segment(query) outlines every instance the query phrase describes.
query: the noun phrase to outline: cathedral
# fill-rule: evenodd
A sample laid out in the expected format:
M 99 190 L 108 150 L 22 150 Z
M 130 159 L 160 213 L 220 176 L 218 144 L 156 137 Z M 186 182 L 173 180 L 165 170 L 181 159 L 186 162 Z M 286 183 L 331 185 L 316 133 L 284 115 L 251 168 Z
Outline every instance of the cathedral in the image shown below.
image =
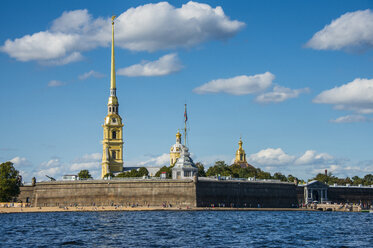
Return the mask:
M 108 100 L 107 109 L 108 113 L 105 118 L 103 128 L 103 138 L 102 142 L 103 146 L 102 161 L 102 172 L 101 177 L 104 178 L 110 175 L 114 175 L 123 172 L 123 126 L 122 119 L 119 114 L 119 103 L 116 94 L 115 56 L 114 55 L 114 23 L 115 15 L 112 18 L 112 33 L 111 56 L 111 68 L 110 95 Z M 178 131 L 176 134 L 176 143 L 170 148 L 170 165 L 172 168 L 172 177 L 175 179 L 192 178 L 197 174 L 198 170 L 190 156 L 189 150 L 186 146 L 186 129 L 187 120 L 186 103 L 185 106 L 185 114 L 184 112 L 185 121 L 184 146 L 181 142 L 181 138 L 182 134 Z M 243 142 L 240 138 L 239 147 L 236 154 L 234 163 L 239 165 L 244 168 L 252 167 L 246 160 L 246 154 L 242 147 Z
M 103 127 L 103 138 L 102 145 L 103 143 L 102 164 L 102 179 L 107 175 L 119 173 L 123 171 L 123 128 L 122 119 L 119 114 L 119 106 L 118 99 L 116 96 L 116 81 L 115 68 L 114 45 L 114 23 L 115 15 L 112 18 L 112 33 L 111 56 L 111 70 L 110 91 L 110 95 L 108 101 L 108 113 L 105 119 Z

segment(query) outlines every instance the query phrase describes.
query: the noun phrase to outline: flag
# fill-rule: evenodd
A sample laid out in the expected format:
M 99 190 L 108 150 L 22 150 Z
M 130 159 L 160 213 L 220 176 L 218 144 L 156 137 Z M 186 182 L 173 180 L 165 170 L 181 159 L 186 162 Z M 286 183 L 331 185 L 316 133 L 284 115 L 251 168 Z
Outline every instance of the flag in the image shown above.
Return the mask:
M 187 117 L 187 113 L 186 108 L 184 114 L 185 122 L 186 122 L 188 118 Z

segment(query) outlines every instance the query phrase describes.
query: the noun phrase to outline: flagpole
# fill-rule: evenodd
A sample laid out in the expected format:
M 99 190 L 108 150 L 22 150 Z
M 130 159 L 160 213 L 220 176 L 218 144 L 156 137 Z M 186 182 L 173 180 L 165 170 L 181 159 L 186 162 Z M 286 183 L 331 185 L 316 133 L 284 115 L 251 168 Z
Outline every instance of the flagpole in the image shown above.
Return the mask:
M 187 134 L 187 128 L 186 124 L 187 120 L 187 112 L 186 103 L 185 106 L 185 111 L 184 115 L 185 119 L 184 117 L 185 121 L 183 122 L 185 122 L 184 135 L 184 146 L 186 146 Z

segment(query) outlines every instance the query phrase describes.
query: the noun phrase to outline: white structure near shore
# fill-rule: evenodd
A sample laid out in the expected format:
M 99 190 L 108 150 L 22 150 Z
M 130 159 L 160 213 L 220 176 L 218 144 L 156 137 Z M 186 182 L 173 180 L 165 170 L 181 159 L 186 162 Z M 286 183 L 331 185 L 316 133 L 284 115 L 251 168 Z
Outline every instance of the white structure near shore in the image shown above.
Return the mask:
M 190 154 L 187 147 L 184 146 L 181 151 L 180 156 L 172 169 L 172 178 L 175 179 L 193 179 L 195 175 L 199 174 L 198 173 L 198 169 L 195 165 L 193 161 L 190 157 Z

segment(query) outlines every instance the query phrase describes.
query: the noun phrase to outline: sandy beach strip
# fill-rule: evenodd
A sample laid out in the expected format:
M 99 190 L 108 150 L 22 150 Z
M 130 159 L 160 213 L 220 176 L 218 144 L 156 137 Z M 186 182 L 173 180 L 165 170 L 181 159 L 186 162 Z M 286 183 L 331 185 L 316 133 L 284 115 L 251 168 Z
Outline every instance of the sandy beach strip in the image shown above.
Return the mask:
M 16 207 L 0 207 L 0 214 L 11 213 L 25 213 L 56 212 L 91 212 L 114 211 L 315 211 L 315 210 L 299 208 L 220 208 L 216 207 L 212 208 L 194 207 L 193 208 L 187 207 L 176 208 L 176 207 L 146 207 L 125 207 L 103 206 L 97 207 L 87 206 L 82 207 L 69 207 L 65 208 L 55 207 L 28 207 L 24 208 Z

